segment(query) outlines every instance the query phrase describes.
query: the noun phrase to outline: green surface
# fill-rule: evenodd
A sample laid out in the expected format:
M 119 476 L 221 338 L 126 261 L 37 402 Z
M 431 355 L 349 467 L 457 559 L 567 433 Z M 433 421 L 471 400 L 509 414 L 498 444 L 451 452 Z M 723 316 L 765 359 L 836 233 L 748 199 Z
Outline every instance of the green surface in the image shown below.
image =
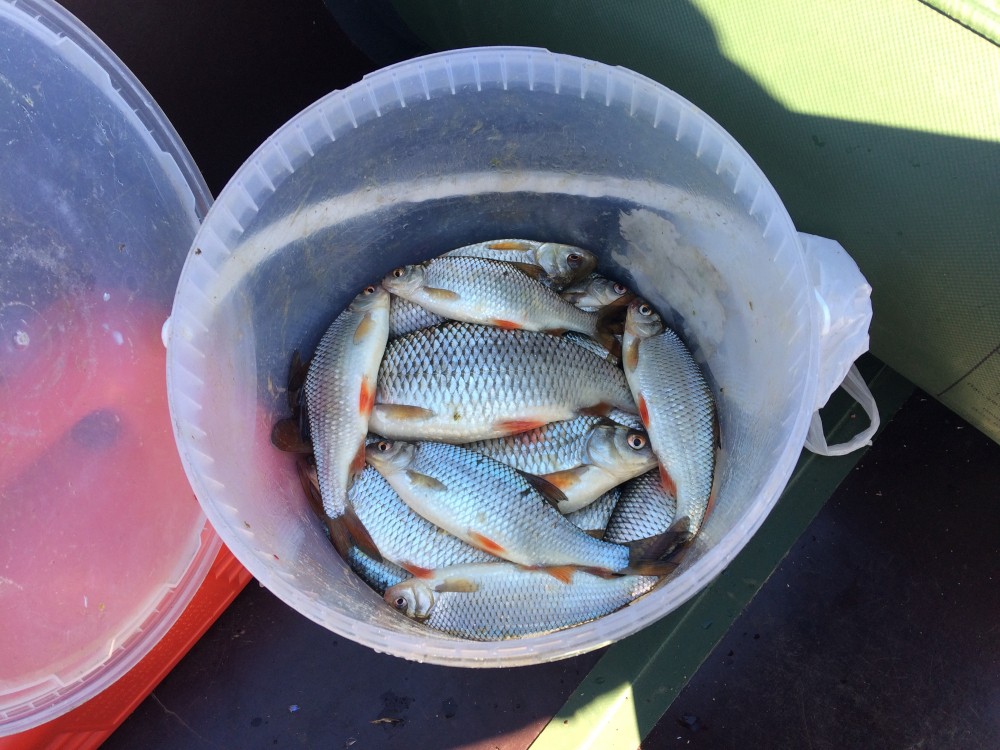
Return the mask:
M 804 451 L 789 483 L 764 525 L 720 577 L 685 605 L 652 626 L 612 646 L 531 746 L 533 750 L 553 750 L 557 748 L 593 748 L 603 750 L 634 750 L 654 726 L 735 619 L 754 596 L 864 452 L 860 451 L 840 458 L 823 458 Z M 858 364 L 878 403 L 882 419 L 880 431 L 912 392 L 914 385 L 869 355 Z M 828 435 L 838 442 L 854 435 L 866 418 L 862 409 L 842 391 L 837 392 L 822 412 Z
M 923 2 L 989 40 L 1000 45 L 1000 0 L 921 0 Z
M 996 0 L 932 0 L 936 9 L 915 0 L 888 0 L 875 4 L 854 0 L 763 0 L 749 4 L 723 0 L 666 1 L 662 0 L 392 0 L 406 23 L 434 49 L 493 44 L 533 45 L 632 68 L 679 92 L 714 118 L 744 146 L 775 186 L 799 230 L 839 240 L 857 261 L 873 287 L 872 352 L 996 440 L 1000 440 L 1000 47 L 943 14 L 953 14 L 969 26 L 996 10 Z

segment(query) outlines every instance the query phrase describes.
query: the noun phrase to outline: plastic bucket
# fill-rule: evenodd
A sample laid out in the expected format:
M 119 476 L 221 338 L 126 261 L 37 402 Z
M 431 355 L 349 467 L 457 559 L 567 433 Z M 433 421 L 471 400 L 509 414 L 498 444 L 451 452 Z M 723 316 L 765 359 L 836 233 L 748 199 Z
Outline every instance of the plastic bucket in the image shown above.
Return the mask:
M 292 607 L 328 629 L 375 649 L 411 659 L 459 666 L 511 666 L 554 660 L 595 649 L 634 633 L 675 609 L 720 573 L 757 530 L 783 489 L 799 455 L 813 409 L 819 359 L 817 316 L 799 238 L 774 189 L 743 149 L 709 117 L 669 89 L 630 71 L 532 48 L 481 48 L 433 55 L 384 69 L 342 92 L 334 92 L 303 111 L 265 142 L 228 184 L 203 223 L 181 276 L 171 318 L 168 352 L 168 391 L 179 451 L 200 503 L 227 545 L 259 581 Z M 562 632 L 502 643 L 475 643 L 437 634 L 397 614 L 350 572 L 333 550 L 304 499 L 291 459 L 269 446 L 269 427 L 288 412 L 283 390 L 290 354 L 298 347 L 307 358 L 332 319 L 362 287 L 400 264 L 421 260 L 461 245 L 504 236 L 578 244 L 600 254 L 599 270 L 624 282 L 652 301 L 691 346 L 717 394 L 723 444 L 715 508 L 679 571 L 646 597 L 609 616 Z

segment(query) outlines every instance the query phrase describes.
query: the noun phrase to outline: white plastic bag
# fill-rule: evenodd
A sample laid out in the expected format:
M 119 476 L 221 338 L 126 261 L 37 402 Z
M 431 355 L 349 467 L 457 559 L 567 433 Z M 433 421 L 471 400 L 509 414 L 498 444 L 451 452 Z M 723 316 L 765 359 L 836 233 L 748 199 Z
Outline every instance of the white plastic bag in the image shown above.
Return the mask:
M 853 362 L 870 347 L 868 331 L 872 317 L 871 287 L 856 264 L 840 244 L 835 241 L 800 232 L 808 270 L 821 315 L 821 361 L 815 409 L 804 446 L 818 455 L 840 456 L 871 444 L 871 440 L 880 423 L 876 402 Z M 846 443 L 831 446 L 827 444 L 818 410 L 825 405 L 832 393 L 840 385 L 863 407 L 871 421 L 869 427 Z

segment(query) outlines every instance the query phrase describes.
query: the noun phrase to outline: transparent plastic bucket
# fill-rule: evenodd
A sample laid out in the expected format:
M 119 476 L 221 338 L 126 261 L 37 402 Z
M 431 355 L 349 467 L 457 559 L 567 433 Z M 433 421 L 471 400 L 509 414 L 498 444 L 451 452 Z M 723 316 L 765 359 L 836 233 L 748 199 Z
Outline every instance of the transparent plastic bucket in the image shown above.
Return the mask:
M 183 270 L 171 317 L 168 352 L 168 390 L 178 446 L 196 495 L 224 542 L 259 581 L 296 610 L 344 637 L 404 658 L 458 666 L 513 666 L 555 660 L 599 648 L 639 630 L 674 610 L 720 573 L 756 531 L 781 493 L 799 456 L 813 409 L 819 360 L 817 315 L 798 236 L 773 188 L 743 149 L 705 114 L 665 87 L 630 71 L 533 48 L 480 48 L 433 55 L 387 68 L 308 107 L 265 142 L 230 181 L 204 222 Z M 292 460 L 269 445 L 270 425 L 287 414 L 285 383 L 290 355 L 297 347 L 307 359 L 329 323 L 361 289 L 391 269 L 466 244 L 505 236 L 581 245 L 600 254 L 599 271 L 620 280 L 651 300 L 694 351 L 717 397 L 722 439 L 716 506 L 677 574 L 641 600 L 607 617 L 562 632 L 500 643 L 471 642 L 436 633 L 394 612 L 346 567 L 332 548 L 304 499 Z

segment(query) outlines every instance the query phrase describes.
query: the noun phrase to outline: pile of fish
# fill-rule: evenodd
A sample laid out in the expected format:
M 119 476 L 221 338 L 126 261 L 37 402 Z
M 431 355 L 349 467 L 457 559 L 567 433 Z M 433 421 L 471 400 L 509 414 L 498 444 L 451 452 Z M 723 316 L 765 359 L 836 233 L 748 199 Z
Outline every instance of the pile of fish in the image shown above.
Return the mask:
M 327 330 L 307 365 L 294 354 L 287 387 L 293 416 L 275 424 L 271 440 L 278 448 L 303 454 L 297 463 L 303 489 L 340 555 L 394 609 L 436 630 L 475 640 L 518 638 L 570 627 L 613 612 L 646 593 L 674 569 L 710 509 L 718 423 L 711 391 L 687 349 L 649 304 L 618 283 L 595 273 L 596 255 L 571 245 L 502 239 L 460 248 L 427 262 L 398 268 L 356 297 Z

